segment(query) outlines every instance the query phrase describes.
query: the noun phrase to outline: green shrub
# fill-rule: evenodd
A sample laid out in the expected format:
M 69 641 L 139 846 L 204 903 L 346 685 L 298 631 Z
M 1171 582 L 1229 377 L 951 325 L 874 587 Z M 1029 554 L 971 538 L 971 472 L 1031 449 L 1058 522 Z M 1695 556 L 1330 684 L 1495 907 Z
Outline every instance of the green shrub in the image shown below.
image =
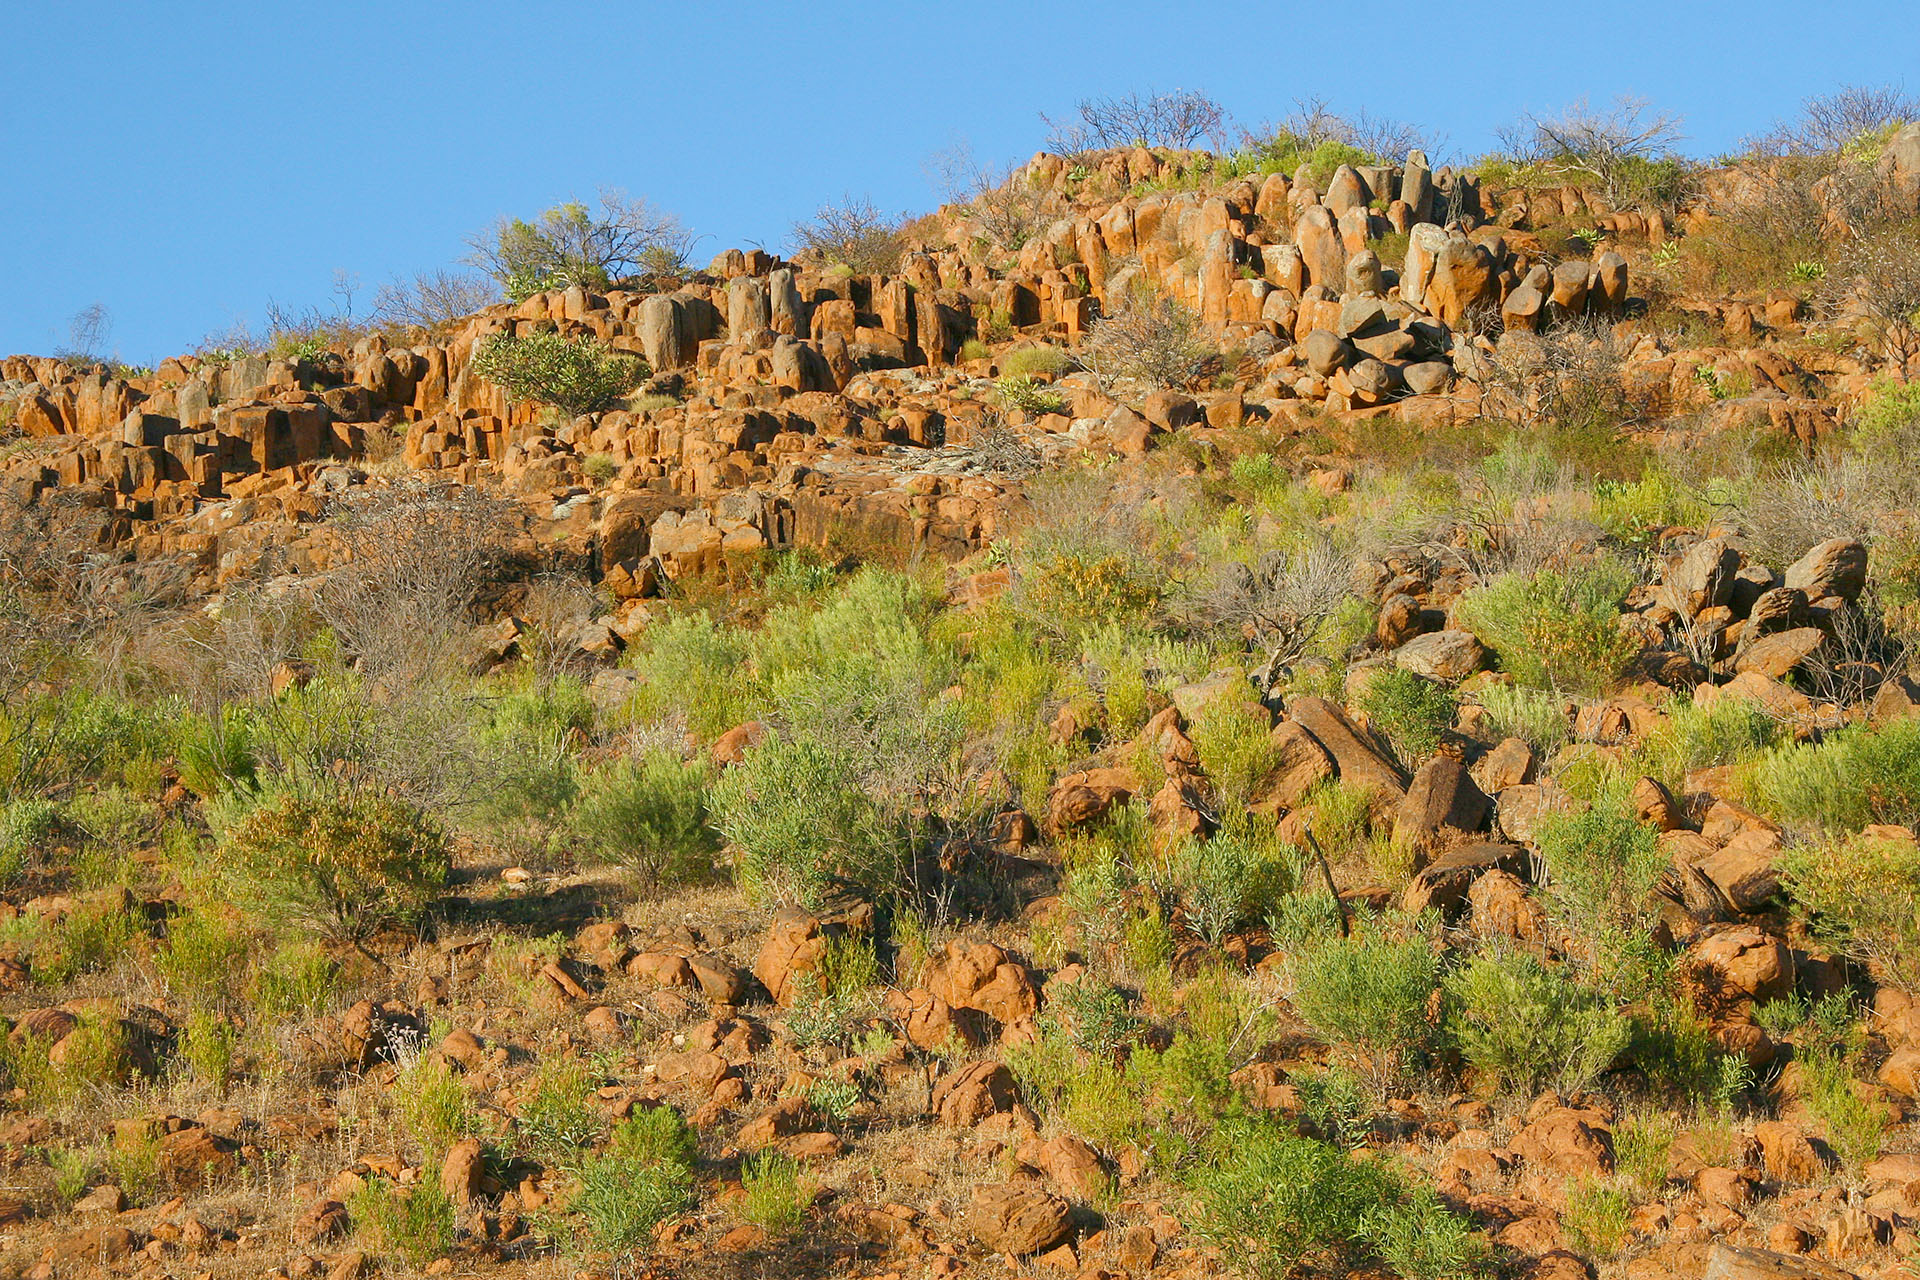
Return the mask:
M 234 1073 L 239 1041 L 238 1029 L 227 1018 L 208 1010 L 199 1010 L 188 1017 L 181 1033 L 181 1053 L 196 1080 L 210 1085 L 223 1094 Z
M 125 955 L 142 928 L 120 895 L 109 894 L 81 904 L 47 928 L 35 950 L 33 968 L 42 981 L 62 984 L 81 974 L 109 969 Z
M 1353 1159 L 1339 1147 L 1286 1133 L 1267 1122 L 1243 1122 L 1225 1128 L 1193 1173 L 1198 1235 L 1220 1247 L 1225 1256 L 1243 1260 L 1248 1272 L 1262 1280 L 1285 1280 L 1311 1259 L 1337 1271 L 1365 1252 L 1370 1217 L 1396 1196 L 1395 1179 L 1378 1164 Z
M 671 752 L 656 750 L 637 758 L 621 759 L 587 777 L 568 822 L 585 855 L 626 867 L 646 888 L 677 885 L 711 877 L 718 843 L 707 821 L 706 790 L 710 772 L 702 763 L 685 764 Z
M 562 1168 L 576 1168 L 582 1152 L 599 1139 L 604 1126 L 593 1105 L 593 1083 L 581 1063 L 570 1059 L 557 1059 L 542 1065 L 521 1105 L 516 1126 L 521 1147 L 547 1164 Z
M 1617 1168 L 1623 1180 L 1642 1199 L 1657 1199 L 1663 1197 L 1670 1171 L 1670 1156 L 1675 1134 L 1669 1116 L 1657 1114 L 1625 1118 L 1615 1124 L 1613 1132 Z
M 1566 1206 L 1561 1215 L 1561 1224 L 1577 1251 L 1603 1261 L 1614 1257 L 1625 1244 L 1631 1229 L 1631 1201 L 1625 1189 L 1605 1180 L 1586 1177 L 1569 1183 L 1566 1195 Z
M 167 924 L 166 936 L 155 955 L 155 967 L 171 992 L 198 1003 L 220 1003 L 239 995 L 253 949 L 251 937 L 237 921 L 205 908 L 175 916 Z
M 390 1092 L 404 1128 L 424 1152 L 432 1154 L 442 1153 L 462 1137 L 477 1131 L 477 1120 L 463 1078 L 437 1054 L 420 1053 L 397 1073 Z
M 375 1253 L 403 1259 L 417 1271 L 451 1251 L 455 1238 L 457 1209 L 438 1176 L 431 1169 L 415 1185 L 404 1190 L 381 1177 L 368 1177 L 356 1191 L 348 1206 L 356 1230 Z
M 709 798 L 716 828 L 739 850 L 737 868 L 743 886 L 758 901 L 816 903 L 840 880 L 875 888 L 892 884 L 905 851 L 900 833 L 887 831 L 884 818 L 860 788 L 845 758 L 819 743 L 772 735 L 716 781 Z
M 1482 956 L 1448 978 L 1449 1028 L 1467 1062 L 1505 1087 L 1532 1096 L 1545 1086 L 1568 1096 L 1580 1092 L 1607 1070 L 1627 1047 L 1632 1032 L 1629 1022 L 1611 1010 L 1599 997 L 1527 953 Z
M 550 404 L 573 417 L 606 409 L 649 375 L 644 359 L 613 351 L 594 338 L 569 339 L 553 331 L 541 330 L 518 335 L 503 332 L 489 335 L 476 344 L 470 367 L 476 374 L 502 388 L 514 400 Z
M 1301 1113 L 1312 1125 L 1316 1135 L 1322 1140 L 1340 1147 L 1355 1148 L 1363 1146 L 1372 1133 L 1375 1114 L 1374 1098 L 1365 1081 L 1351 1070 L 1336 1066 L 1296 1073 L 1290 1077 L 1296 1089 Z
M 1372 673 L 1359 695 L 1357 709 L 1365 715 L 1370 726 L 1384 735 L 1402 762 L 1414 766 L 1437 750 L 1443 734 L 1454 724 L 1459 704 L 1457 696 L 1446 686 L 1395 666 L 1389 666 Z
M 1907 992 L 1920 991 L 1920 849 L 1910 840 L 1859 835 L 1850 838 L 1807 843 L 1788 849 L 1779 862 L 1789 894 L 1798 911 L 1809 920 L 1816 933 L 1840 947 L 1850 958 L 1874 965 L 1877 979 Z
M 1614 686 L 1629 661 L 1639 652 L 1639 643 L 1620 627 L 1620 602 L 1632 584 L 1631 573 L 1617 565 L 1603 564 L 1566 571 L 1543 570 L 1530 575 L 1506 575 L 1463 596 L 1456 611 L 1461 622 L 1498 653 L 1503 668 L 1528 687 L 1597 697 Z
M 1486 711 L 1493 736 L 1500 741 L 1513 736 L 1527 742 L 1539 756 L 1550 756 L 1570 739 L 1571 728 L 1563 700 L 1551 691 L 1516 684 L 1487 684 L 1476 690 L 1473 696 Z
M 1069 407 L 1066 398 L 1030 375 L 1006 374 L 995 383 L 995 396 L 1004 408 L 1015 410 L 1035 418 L 1051 414 L 1065 414 Z
M 1376 1255 L 1404 1280 L 1473 1280 L 1490 1274 L 1490 1249 L 1474 1234 L 1470 1223 L 1452 1211 L 1432 1188 L 1410 1188 L 1401 1201 L 1381 1206 L 1363 1217 L 1362 1234 Z
M 321 1014 L 341 995 L 341 968 L 319 945 L 294 939 L 284 939 L 258 959 L 251 986 L 251 997 L 255 1008 L 262 1017 L 270 1019 Z
M 1296 876 L 1294 861 L 1270 840 L 1257 840 L 1242 822 L 1225 827 L 1210 838 L 1183 842 L 1171 859 L 1174 884 L 1179 897 L 1182 919 L 1191 931 L 1209 944 L 1218 945 L 1229 933 L 1265 916 L 1292 890 Z
M 329 938 L 359 945 L 385 927 L 412 925 L 420 919 L 444 887 L 452 862 L 444 834 L 421 813 L 387 796 L 350 792 L 313 800 L 287 792 L 253 810 L 228 832 L 221 849 L 236 874 L 234 891 L 277 922 L 317 929 Z
M 1272 717 L 1266 708 L 1248 697 L 1221 696 L 1208 703 L 1195 717 L 1190 732 L 1202 768 L 1214 787 L 1223 814 L 1247 806 L 1277 766 L 1277 751 L 1270 737 Z
M 815 1195 L 815 1187 L 792 1158 L 779 1151 L 747 1157 L 742 1166 L 742 1183 L 745 1195 L 739 1205 L 742 1218 L 776 1239 L 788 1238 L 799 1230 Z
M 1540 825 L 1536 844 L 1547 874 L 1545 897 L 1566 936 L 1570 949 L 1600 988 L 1631 997 L 1641 995 L 1657 961 L 1650 933 L 1660 914 L 1651 896 L 1669 862 L 1653 828 L 1604 803 L 1577 814 L 1550 814 Z
M 59 805 L 46 800 L 22 799 L 0 805 L 0 887 L 11 886 L 37 864 L 62 822 Z
M 1750 764 L 1743 777 L 1744 792 L 1758 808 L 1781 821 L 1817 831 L 1840 833 L 1856 831 L 1874 822 L 1909 826 L 1920 820 L 1920 718 L 1904 718 L 1872 731 L 1858 729 L 1837 733 L 1816 744 L 1783 745 Z
M 1418 935 L 1398 942 L 1370 934 L 1325 942 L 1321 947 L 1294 955 L 1291 970 L 1295 986 L 1292 1003 L 1297 1016 L 1323 1040 L 1349 1053 L 1376 1089 L 1384 1094 L 1429 1043 L 1428 1003 L 1439 982 L 1440 962 L 1431 945 Z
M 1851 1055 L 1824 1050 L 1795 1055 L 1803 1070 L 1802 1095 L 1810 1111 L 1824 1124 L 1830 1145 L 1845 1168 L 1858 1170 L 1879 1157 L 1889 1119 L 1881 1105 L 1864 1099 L 1856 1089 Z
M 586 1219 L 588 1235 L 596 1247 L 620 1256 L 638 1251 L 651 1243 L 656 1226 L 692 1204 L 694 1192 L 693 1164 L 694 1138 L 677 1112 L 665 1106 L 638 1110 L 614 1127 L 606 1151 L 586 1161 L 580 1172 L 580 1187 L 571 1206 Z
M 701 741 L 711 741 L 749 717 L 742 695 L 743 675 L 748 646 L 736 631 L 717 625 L 705 612 L 678 615 L 649 629 L 627 662 L 643 679 L 631 703 L 636 714 L 650 720 L 676 715 L 685 716 L 688 729 Z
M 1002 376 L 1032 378 L 1037 375 L 1057 375 L 1066 371 L 1072 364 L 1072 357 L 1062 348 L 1051 346 L 1021 347 L 1007 353 L 1000 362 Z

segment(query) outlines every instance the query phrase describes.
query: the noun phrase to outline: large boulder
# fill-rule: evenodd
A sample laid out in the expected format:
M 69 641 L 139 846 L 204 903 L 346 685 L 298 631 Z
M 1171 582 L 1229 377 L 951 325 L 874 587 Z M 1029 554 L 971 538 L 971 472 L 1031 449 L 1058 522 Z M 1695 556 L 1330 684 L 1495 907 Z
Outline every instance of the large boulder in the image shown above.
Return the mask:
M 1784 580 L 1786 586 L 1803 590 L 1809 600 L 1816 601 L 1835 596 L 1850 603 L 1857 599 L 1866 583 L 1868 554 L 1863 544 L 1848 538 L 1832 538 L 1817 544 L 1785 571 Z
M 1070 1230 L 1070 1206 L 1064 1198 L 1030 1184 L 983 1184 L 975 1187 L 967 1216 L 967 1225 L 974 1239 L 992 1251 L 1019 1257 L 1046 1251 L 1065 1240 Z

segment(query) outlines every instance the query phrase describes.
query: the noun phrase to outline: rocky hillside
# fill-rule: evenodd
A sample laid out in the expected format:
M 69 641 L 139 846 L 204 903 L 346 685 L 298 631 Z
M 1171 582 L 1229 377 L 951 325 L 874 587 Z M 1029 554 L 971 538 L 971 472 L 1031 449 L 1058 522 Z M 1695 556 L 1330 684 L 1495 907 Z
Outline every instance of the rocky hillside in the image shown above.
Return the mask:
M 19 355 L 0 365 L 0 1271 L 24 1276 L 824 1276 L 1808 1278 L 1906 1275 L 1920 1237 L 1920 478 L 1919 392 L 1920 124 L 1835 155 L 1748 157 L 1656 202 L 1536 165 L 1432 170 L 1423 154 L 1300 164 L 1147 147 L 1036 156 L 1000 184 L 894 229 L 881 256 L 727 250 L 707 265 L 535 291 L 454 319 L 177 356 L 150 370 Z

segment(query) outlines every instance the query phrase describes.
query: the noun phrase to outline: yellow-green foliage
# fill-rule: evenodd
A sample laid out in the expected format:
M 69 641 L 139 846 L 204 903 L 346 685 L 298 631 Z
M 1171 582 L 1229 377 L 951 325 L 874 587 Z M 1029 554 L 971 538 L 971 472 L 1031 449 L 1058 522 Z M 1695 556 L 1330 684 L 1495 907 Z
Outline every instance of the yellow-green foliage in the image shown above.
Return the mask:
M 1819 933 L 1859 961 L 1875 963 L 1880 980 L 1911 992 L 1920 991 L 1920 848 L 1908 839 L 1860 835 L 1802 843 L 1788 850 L 1780 862 L 1791 900 Z
M 222 849 L 237 873 L 236 894 L 250 900 L 271 920 L 314 928 L 339 940 L 361 942 L 386 927 L 412 925 L 442 891 L 452 863 L 444 833 L 420 812 L 384 795 L 354 792 L 309 799 L 289 791 L 254 809 L 227 833 Z
M 1462 623 L 1496 651 L 1503 667 L 1525 686 L 1592 696 L 1603 694 L 1616 684 L 1629 660 L 1639 652 L 1639 643 L 1621 628 L 1619 605 L 1631 584 L 1631 574 L 1622 568 L 1604 564 L 1565 571 L 1543 570 L 1530 575 L 1507 575 L 1467 594 L 1456 609 Z

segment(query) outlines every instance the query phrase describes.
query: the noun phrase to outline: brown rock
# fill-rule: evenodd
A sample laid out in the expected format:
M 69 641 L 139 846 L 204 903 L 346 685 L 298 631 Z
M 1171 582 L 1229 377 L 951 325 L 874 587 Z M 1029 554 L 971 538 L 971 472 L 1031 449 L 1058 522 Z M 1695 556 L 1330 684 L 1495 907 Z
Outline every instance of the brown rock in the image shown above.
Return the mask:
M 1850 603 L 1856 600 L 1865 586 L 1868 566 L 1868 553 L 1863 544 L 1849 538 L 1832 538 L 1817 544 L 1785 571 L 1783 578 L 1785 586 L 1803 591 L 1809 600 L 1816 601 L 1830 597 L 1837 597 Z
M 1544 908 L 1531 897 L 1518 877 L 1508 872 L 1496 869 L 1487 871 L 1473 879 L 1467 891 L 1471 926 L 1476 935 L 1487 938 L 1504 937 L 1530 943 L 1543 943 L 1547 935 L 1548 922 Z
M 1063 776 L 1058 780 L 1049 796 L 1047 810 L 1049 827 L 1056 832 L 1065 832 L 1097 822 L 1117 807 L 1126 804 L 1140 788 L 1139 778 L 1130 770 L 1121 768 L 1099 768 Z
M 1483 829 L 1490 809 L 1490 800 L 1473 781 L 1464 765 L 1457 758 L 1441 755 L 1430 759 L 1416 772 L 1399 807 L 1392 835 L 1397 845 L 1423 853 L 1447 833 L 1471 833 Z
M 479 1195 L 485 1174 L 484 1150 L 478 1138 L 467 1137 L 453 1144 L 442 1162 L 440 1173 L 441 1186 L 457 1206 L 465 1206 Z
M 1363 737 L 1341 709 L 1324 698 L 1305 696 L 1292 699 L 1287 707 L 1290 718 L 1311 734 L 1334 760 L 1341 779 L 1372 793 L 1383 810 L 1399 802 L 1405 794 L 1405 780 L 1398 767 Z
M 989 1116 L 1010 1110 L 1014 1105 L 1017 1093 L 1012 1075 L 1004 1065 L 991 1061 L 980 1061 L 956 1070 L 935 1083 L 930 1099 L 933 1110 L 942 1125 L 956 1129 L 973 1127 Z
M 1826 1162 L 1807 1134 L 1796 1125 L 1780 1121 L 1765 1121 L 1755 1127 L 1754 1136 L 1760 1146 L 1766 1171 L 1771 1178 L 1782 1183 L 1806 1183 L 1816 1180 L 1825 1170 Z
M 1721 929 L 1694 944 L 1685 961 L 1685 982 L 1697 1007 L 1711 1014 L 1726 1013 L 1754 1003 L 1762 1003 L 1788 996 L 1794 988 L 1793 954 L 1784 942 L 1754 925 L 1738 925 Z
M 1511 1145 L 1514 1155 L 1531 1168 L 1578 1176 L 1600 1176 L 1613 1172 L 1614 1160 L 1611 1132 L 1603 1118 L 1595 1112 L 1558 1106 L 1549 1109 L 1533 1120 L 1516 1136 Z
M 1016 1184 L 985 1184 L 975 1187 L 967 1215 L 967 1224 L 974 1239 L 990 1250 L 1015 1256 L 1023 1256 L 1046 1251 L 1065 1240 L 1070 1230 L 1070 1205 L 1061 1197 L 1038 1188 Z
M 1721 1240 L 1712 1245 L 1701 1280 L 1856 1280 L 1855 1274 L 1811 1259 L 1734 1245 Z

